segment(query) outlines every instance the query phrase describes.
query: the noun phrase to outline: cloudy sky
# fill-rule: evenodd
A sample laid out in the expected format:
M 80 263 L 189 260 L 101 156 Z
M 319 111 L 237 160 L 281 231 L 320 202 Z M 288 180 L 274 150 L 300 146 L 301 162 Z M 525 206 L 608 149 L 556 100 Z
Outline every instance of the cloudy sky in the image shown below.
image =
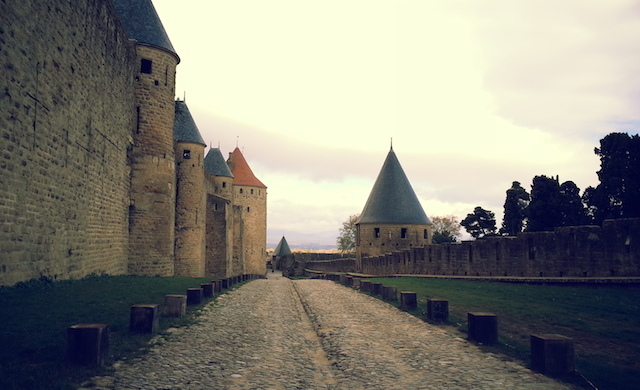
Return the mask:
M 529 191 L 533 176 L 543 174 L 573 181 L 582 189 L 597 184 L 598 157 L 592 151 L 606 134 L 616 131 L 637 134 L 640 124 L 640 2 L 633 0 L 490 0 L 486 1 L 368 0 L 233 0 L 153 0 L 179 57 L 176 94 L 185 99 L 205 140 L 226 154 L 239 145 L 257 177 L 268 186 L 268 242 L 276 244 L 284 233 L 291 245 L 306 243 L 334 244 L 340 226 L 349 215 L 361 212 L 393 139 L 393 147 L 428 216 L 456 215 L 461 220 L 477 206 L 493 211 L 500 222 L 506 191 L 516 179 Z

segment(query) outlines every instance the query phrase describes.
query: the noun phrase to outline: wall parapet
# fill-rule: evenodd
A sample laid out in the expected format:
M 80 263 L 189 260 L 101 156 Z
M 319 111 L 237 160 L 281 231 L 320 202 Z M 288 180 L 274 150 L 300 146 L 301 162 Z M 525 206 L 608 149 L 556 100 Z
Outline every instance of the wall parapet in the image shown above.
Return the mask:
M 603 226 L 578 226 L 557 228 L 551 232 L 536 232 L 522 233 L 514 237 L 493 237 L 474 241 L 424 246 L 362 259 L 362 268 L 359 272 L 374 275 L 408 274 L 470 276 L 560 277 L 617 277 L 640 276 L 640 219 L 617 219 L 604 221 Z

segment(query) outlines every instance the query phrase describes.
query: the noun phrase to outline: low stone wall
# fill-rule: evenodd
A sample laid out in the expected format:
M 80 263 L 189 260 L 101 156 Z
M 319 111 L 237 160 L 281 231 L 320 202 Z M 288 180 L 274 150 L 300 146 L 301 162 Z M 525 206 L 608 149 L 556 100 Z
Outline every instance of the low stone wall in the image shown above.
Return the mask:
M 321 253 L 312 252 L 314 253 L 295 253 L 283 256 L 274 256 L 272 261 L 274 265 L 275 269 L 284 270 L 288 271 L 290 276 L 303 276 L 305 268 L 321 271 L 334 272 L 356 272 L 356 261 L 353 254 Z
M 515 237 L 497 237 L 459 243 L 434 245 L 386 254 L 382 256 L 363 258 L 360 272 L 373 275 L 412 274 L 437 275 L 545 277 L 583 277 L 640 276 L 640 219 L 606 220 L 602 226 L 582 226 L 558 228 L 552 232 L 523 233 Z M 344 272 L 337 263 L 334 269 L 329 270 L 330 263 L 324 263 L 322 271 Z M 310 263 L 307 268 L 316 269 Z

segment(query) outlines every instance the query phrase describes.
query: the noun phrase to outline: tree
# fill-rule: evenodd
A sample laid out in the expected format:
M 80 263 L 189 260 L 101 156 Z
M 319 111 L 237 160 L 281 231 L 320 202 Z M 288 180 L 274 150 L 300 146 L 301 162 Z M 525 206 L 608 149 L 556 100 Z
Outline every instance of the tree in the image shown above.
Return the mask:
M 473 238 L 482 238 L 496 234 L 496 225 L 495 214 L 478 206 L 474 209 L 473 213 L 467 215 L 467 217 L 460 223 Z
M 521 232 L 523 228 L 526 215 L 525 211 L 530 202 L 530 195 L 521 185 L 519 181 L 514 181 L 511 188 L 506 191 L 506 197 L 504 207 L 504 216 L 500 233 L 504 235 L 514 236 Z
M 604 219 L 640 217 L 640 168 L 640 137 L 636 135 L 630 136 L 625 133 L 611 133 L 600 140 L 600 148 L 595 148 L 594 153 L 600 157 L 601 167 L 597 173 L 600 183 L 596 188 L 588 187 L 583 195 L 583 200 L 587 205 L 589 214 L 596 223 L 601 223 Z
M 354 252 L 356 245 L 356 224 L 360 216 L 361 215 L 358 214 L 349 216 L 347 220 L 343 222 L 342 226 L 339 230 L 340 234 L 337 238 L 338 249 L 343 252 Z
M 527 222 L 526 231 L 530 232 L 545 231 L 550 231 L 561 224 L 562 219 L 560 211 L 560 192 L 558 180 L 556 178 L 540 175 L 533 178 L 530 203 L 526 210 L 527 218 Z
M 432 239 L 432 244 L 439 244 L 449 242 L 456 242 L 460 235 L 461 226 L 459 222 L 455 216 L 450 215 L 448 216 L 436 216 L 431 218 L 432 224 L 433 222 L 434 231 Z
M 580 196 L 580 190 L 573 181 L 566 181 L 560 185 L 561 210 L 562 220 L 561 226 L 577 226 L 589 223 L 589 219 L 587 216 L 585 207 Z

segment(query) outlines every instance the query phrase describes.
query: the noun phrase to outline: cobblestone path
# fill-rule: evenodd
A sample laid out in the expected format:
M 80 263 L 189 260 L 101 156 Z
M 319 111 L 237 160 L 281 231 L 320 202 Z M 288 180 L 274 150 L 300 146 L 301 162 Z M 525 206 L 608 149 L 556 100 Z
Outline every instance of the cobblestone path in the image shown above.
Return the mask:
M 95 378 L 94 389 L 194 389 L 493 389 L 571 389 L 567 386 L 486 352 L 463 339 L 418 319 L 374 298 L 327 280 L 291 280 L 271 273 L 268 280 L 255 280 L 223 295 L 204 308 L 198 324 L 176 330 L 165 340 L 159 338 L 148 354 L 131 362 L 117 364 L 113 377 Z

